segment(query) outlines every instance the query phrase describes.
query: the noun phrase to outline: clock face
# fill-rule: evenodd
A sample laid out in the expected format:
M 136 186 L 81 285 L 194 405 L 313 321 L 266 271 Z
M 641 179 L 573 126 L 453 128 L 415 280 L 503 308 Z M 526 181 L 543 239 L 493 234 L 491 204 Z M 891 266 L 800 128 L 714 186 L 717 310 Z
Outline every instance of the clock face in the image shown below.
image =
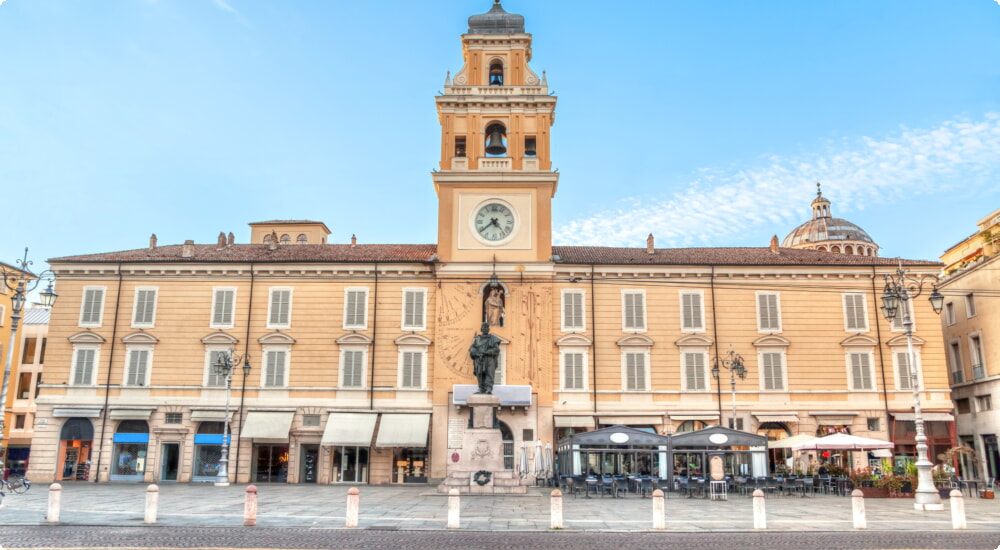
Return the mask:
M 498 243 L 505 240 L 512 235 L 516 227 L 516 219 L 513 211 L 506 204 L 491 201 L 479 208 L 473 219 L 473 227 L 478 237 L 489 243 Z

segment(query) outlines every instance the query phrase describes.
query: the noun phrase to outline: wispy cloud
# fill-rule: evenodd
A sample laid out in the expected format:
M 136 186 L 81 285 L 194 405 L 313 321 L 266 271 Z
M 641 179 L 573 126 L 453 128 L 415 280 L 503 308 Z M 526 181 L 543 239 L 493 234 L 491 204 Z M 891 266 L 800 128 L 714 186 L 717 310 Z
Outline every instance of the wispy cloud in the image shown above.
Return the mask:
M 943 193 L 960 185 L 964 188 L 984 183 L 1000 174 L 1000 113 L 988 113 L 979 120 L 953 119 L 929 129 L 902 128 L 897 135 L 878 140 L 869 137 L 826 143 L 814 154 L 794 157 L 768 156 L 754 166 L 703 170 L 686 184 L 686 190 L 667 197 L 630 197 L 622 199 L 620 207 L 603 211 L 587 218 L 575 220 L 555 229 L 556 243 L 582 245 L 640 246 L 650 231 L 666 246 L 718 245 L 732 240 L 733 227 L 746 228 L 781 225 L 791 227 L 805 215 L 803 201 L 809 194 L 807 183 L 819 181 L 837 196 L 835 216 L 847 210 L 846 205 L 871 205 L 914 194 Z M 789 192 L 795 186 L 803 191 Z
M 212 4 L 219 9 L 235 16 L 239 23 L 247 27 L 251 27 L 249 21 L 232 5 L 226 0 L 210 0 Z

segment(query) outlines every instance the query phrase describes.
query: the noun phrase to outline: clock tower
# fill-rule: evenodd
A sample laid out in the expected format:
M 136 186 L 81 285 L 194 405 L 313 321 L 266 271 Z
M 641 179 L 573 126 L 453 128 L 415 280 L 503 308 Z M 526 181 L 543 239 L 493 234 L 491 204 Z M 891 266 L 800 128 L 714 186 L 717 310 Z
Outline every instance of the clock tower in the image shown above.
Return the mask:
M 468 18 L 468 33 L 462 36 L 464 67 L 453 77 L 446 78 L 444 93 L 435 99 L 442 129 L 440 169 L 432 174 L 439 201 L 438 256 L 442 262 L 548 262 L 551 257 L 551 200 L 557 188 L 558 174 L 552 171 L 550 155 L 550 129 L 554 121 L 556 98 L 550 95 L 544 73 L 541 79 L 530 68 L 532 36 L 524 31 L 524 16 L 508 13 L 496 1 L 489 12 Z

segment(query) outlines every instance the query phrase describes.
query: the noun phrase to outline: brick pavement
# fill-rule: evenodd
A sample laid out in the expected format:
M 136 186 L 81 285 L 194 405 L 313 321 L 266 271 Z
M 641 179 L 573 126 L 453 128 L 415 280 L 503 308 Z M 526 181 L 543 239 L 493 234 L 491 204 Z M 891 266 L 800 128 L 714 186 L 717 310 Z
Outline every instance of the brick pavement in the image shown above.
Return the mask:
M 347 485 L 258 485 L 258 526 L 344 529 Z M 435 494 L 433 487 L 361 486 L 360 528 L 378 530 L 444 530 L 447 522 L 447 496 Z M 241 526 L 246 484 L 221 488 L 208 484 L 164 484 L 159 486 L 158 524 L 169 526 Z M 147 485 L 114 483 L 65 483 L 62 496 L 61 523 L 72 525 L 114 526 L 142 526 Z M 462 530 L 505 531 L 549 531 L 550 488 L 530 488 L 526 496 L 463 496 L 461 502 Z M 565 496 L 564 501 L 564 526 L 568 531 L 650 531 L 652 526 L 652 501 L 648 498 L 591 498 Z M 767 499 L 767 525 L 769 531 L 853 531 L 851 498 L 821 495 L 809 498 L 791 497 Z M 670 493 L 667 500 L 666 530 L 690 532 L 753 531 L 752 498 L 732 495 L 726 502 L 682 498 Z M 919 512 L 912 509 L 912 499 L 867 499 L 868 530 L 951 531 L 951 516 L 947 499 L 944 512 Z M 49 486 L 37 483 L 26 495 L 7 495 L 0 510 L 0 525 L 44 525 Z M 968 530 L 1000 532 L 1000 500 L 965 498 Z

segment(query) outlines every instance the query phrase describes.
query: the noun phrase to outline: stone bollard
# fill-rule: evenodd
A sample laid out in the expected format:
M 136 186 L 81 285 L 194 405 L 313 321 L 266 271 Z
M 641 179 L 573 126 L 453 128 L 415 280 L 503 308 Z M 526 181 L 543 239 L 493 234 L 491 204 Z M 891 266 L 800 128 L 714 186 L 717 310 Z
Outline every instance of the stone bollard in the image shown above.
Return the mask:
M 550 516 L 550 529 L 563 529 L 563 513 L 562 492 L 558 489 L 554 489 L 551 493 Z
M 652 493 L 653 515 L 653 530 L 661 530 L 665 529 L 665 509 L 664 494 L 662 490 L 657 489 Z
M 764 493 L 761 489 L 756 489 L 753 494 L 754 529 L 766 529 L 766 509 Z
M 248 485 L 246 489 L 245 500 L 244 521 L 243 526 L 255 526 L 256 522 L 258 498 L 258 488 L 254 485 Z
M 157 484 L 151 484 L 147 489 L 145 504 L 145 508 L 144 523 L 149 524 L 155 524 L 157 520 L 158 496 L 159 490 Z
M 460 494 L 459 490 L 454 488 L 449 491 L 448 502 L 448 512 L 447 529 L 458 529 L 460 526 Z
M 47 512 L 45 521 L 49 523 L 59 523 L 60 514 L 62 486 L 58 483 L 53 483 L 49 488 Z
M 351 487 L 347 492 L 346 527 L 350 528 L 354 528 L 358 527 L 359 519 L 360 495 L 359 489 L 355 487 Z
M 853 524 L 855 529 L 867 529 L 866 511 L 863 494 L 860 489 L 855 489 L 851 492 L 853 515 Z
M 950 501 L 953 529 L 967 529 L 966 516 L 964 506 L 964 499 L 961 491 L 957 489 L 953 489 L 950 493 Z

